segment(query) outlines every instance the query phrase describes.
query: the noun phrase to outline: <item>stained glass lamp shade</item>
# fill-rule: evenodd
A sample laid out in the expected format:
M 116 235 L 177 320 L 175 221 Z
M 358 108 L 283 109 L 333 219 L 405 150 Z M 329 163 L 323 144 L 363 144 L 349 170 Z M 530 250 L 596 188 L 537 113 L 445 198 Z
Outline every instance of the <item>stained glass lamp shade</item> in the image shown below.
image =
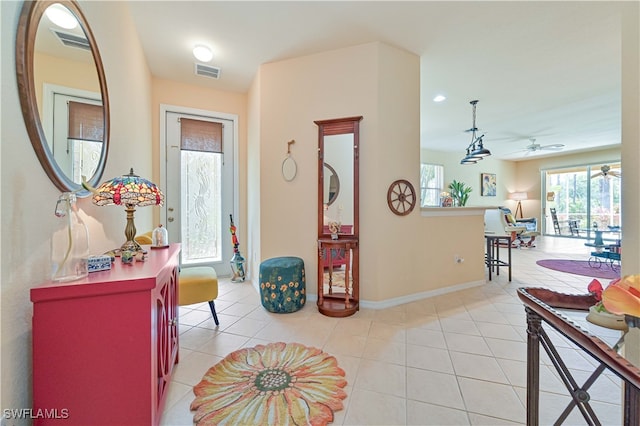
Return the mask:
M 134 222 L 134 214 L 136 207 L 155 205 L 161 206 L 164 202 L 164 196 L 160 189 L 153 183 L 135 174 L 132 168 L 129 174 L 113 178 L 101 184 L 93 193 L 92 199 L 93 203 L 100 206 L 109 205 L 124 205 L 127 213 L 127 223 L 125 229 L 126 242 L 121 247 L 122 251 L 128 250 L 135 251 L 141 250 L 140 245 L 134 241 L 136 230 Z

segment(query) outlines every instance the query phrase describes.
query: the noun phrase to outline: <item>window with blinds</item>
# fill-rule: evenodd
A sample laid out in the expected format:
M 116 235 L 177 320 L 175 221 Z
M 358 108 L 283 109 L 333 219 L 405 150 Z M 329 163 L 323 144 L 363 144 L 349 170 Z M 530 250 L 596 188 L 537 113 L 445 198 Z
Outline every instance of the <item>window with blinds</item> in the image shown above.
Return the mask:
M 104 145 L 104 107 L 100 104 L 93 104 L 75 101 L 67 101 L 68 117 L 68 124 L 67 143 L 66 153 L 70 155 L 72 180 L 77 183 L 81 182 L 83 176 L 90 178 L 96 171 L 101 158 Z
M 436 207 L 440 206 L 440 195 L 443 190 L 444 181 L 443 177 L 444 173 L 444 166 L 435 164 L 423 163 L 422 162 L 420 172 L 421 207 Z
M 81 141 L 104 142 L 104 110 L 102 105 L 97 105 L 73 101 L 68 101 L 68 138 Z

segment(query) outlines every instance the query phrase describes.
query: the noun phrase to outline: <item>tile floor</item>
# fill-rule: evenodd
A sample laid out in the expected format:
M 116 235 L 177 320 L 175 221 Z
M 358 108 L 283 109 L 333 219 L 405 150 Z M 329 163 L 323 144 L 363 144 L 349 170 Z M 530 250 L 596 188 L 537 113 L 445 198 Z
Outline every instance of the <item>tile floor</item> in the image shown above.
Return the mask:
M 542 237 L 536 248 L 513 250 L 513 281 L 508 283 L 506 270 L 482 286 L 382 310 L 361 309 L 356 315 L 346 318 L 328 318 L 318 313 L 314 303 L 309 303 L 300 311 L 290 314 L 270 314 L 261 306 L 256 292 L 249 283 L 232 283 L 222 278 L 216 305 L 221 326 L 215 327 L 207 303 L 180 308 L 180 362 L 176 367 L 162 419 L 163 425 L 192 425 L 192 415 L 188 407 L 193 399 L 192 388 L 210 367 L 234 350 L 268 342 L 297 342 L 320 348 L 335 356 L 346 373 L 348 395 L 343 410 L 336 412 L 335 425 L 504 425 L 525 424 L 526 369 L 526 327 L 524 309 L 516 294 L 516 288 L 524 286 L 541 286 L 567 292 L 584 292 L 591 278 L 552 271 L 535 265 L 537 259 L 562 257 L 586 260 L 588 253 L 582 241 L 565 238 Z M 552 424 L 570 401 L 562 382 L 541 349 L 541 424 Z M 605 374 L 591 387 L 592 404 L 603 424 L 621 425 L 620 399 L 621 383 L 613 374 Z M 594 361 L 550 330 L 559 350 L 581 384 L 595 368 Z M 574 318 L 589 330 L 613 345 L 620 333 L 586 323 L 581 315 Z M 575 409 L 565 424 L 580 425 L 586 423 Z

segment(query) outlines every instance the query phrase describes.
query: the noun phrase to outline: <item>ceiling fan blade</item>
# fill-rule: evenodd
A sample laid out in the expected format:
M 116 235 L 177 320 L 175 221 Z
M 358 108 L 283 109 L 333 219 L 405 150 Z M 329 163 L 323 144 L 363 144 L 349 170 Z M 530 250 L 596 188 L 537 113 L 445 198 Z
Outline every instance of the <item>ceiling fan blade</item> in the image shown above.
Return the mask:
M 523 156 L 524 153 L 526 153 L 526 150 L 518 150 L 516 151 L 512 151 L 505 154 L 506 157 L 519 157 Z
M 545 150 L 561 150 L 565 147 L 564 146 L 563 144 L 549 144 L 551 145 L 547 145 L 539 147 L 538 149 Z
M 529 134 L 525 134 L 516 132 L 507 132 L 500 134 L 502 135 L 491 137 L 492 141 L 501 141 L 509 143 L 522 141 L 534 139 L 540 137 L 554 136 L 556 133 L 549 132 L 552 128 L 548 127 L 547 128 L 539 129 Z
M 606 178 L 613 177 L 621 178 L 621 172 L 617 170 L 611 170 L 611 167 L 608 165 L 603 165 L 600 169 L 601 171 L 591 176 L 591 178 L 595 178 L 601 176 Z

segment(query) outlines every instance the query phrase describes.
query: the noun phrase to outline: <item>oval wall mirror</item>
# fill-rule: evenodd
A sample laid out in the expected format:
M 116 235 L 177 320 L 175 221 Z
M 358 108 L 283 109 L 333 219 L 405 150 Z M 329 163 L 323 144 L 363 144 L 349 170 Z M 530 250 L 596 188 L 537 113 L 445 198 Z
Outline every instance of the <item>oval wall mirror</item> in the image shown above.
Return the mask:
M 72 0 L 53 1 L 24 1 L 18 26 L 16 45 L 16 71 L 23 117 L 34 150 L 43 168 L 55 186 L 62 191 L 76 191 L 78 196 L 88 196 L 89 192 L 81 186 L 83 175 L 92 186 L 97 186 L 102 176 L 108 152 L 109 142 L 109 106 L 105 75 L 96 43 L 87 21 L 76 2 Z M 63 18 L 62 23 L 56 19 L 56 15 Z
M 324 162 L 324 167 L 328 170 L 325 170 L 324 177 L 324 183 L 325 187 L 324 194 L 324 202 L 327 206 L 331 206 L 335 201 L 339 195 L 340 187 L 340 181 L 338 175 L 333 167 L 328 164 L 329 163 Z
M 292 181 L 295 177 L 297 173 L 297 166 L 295 160 L 291 156 L 287 156 L 282 164 L 282 171 L 283 177 L 287 182 Z

